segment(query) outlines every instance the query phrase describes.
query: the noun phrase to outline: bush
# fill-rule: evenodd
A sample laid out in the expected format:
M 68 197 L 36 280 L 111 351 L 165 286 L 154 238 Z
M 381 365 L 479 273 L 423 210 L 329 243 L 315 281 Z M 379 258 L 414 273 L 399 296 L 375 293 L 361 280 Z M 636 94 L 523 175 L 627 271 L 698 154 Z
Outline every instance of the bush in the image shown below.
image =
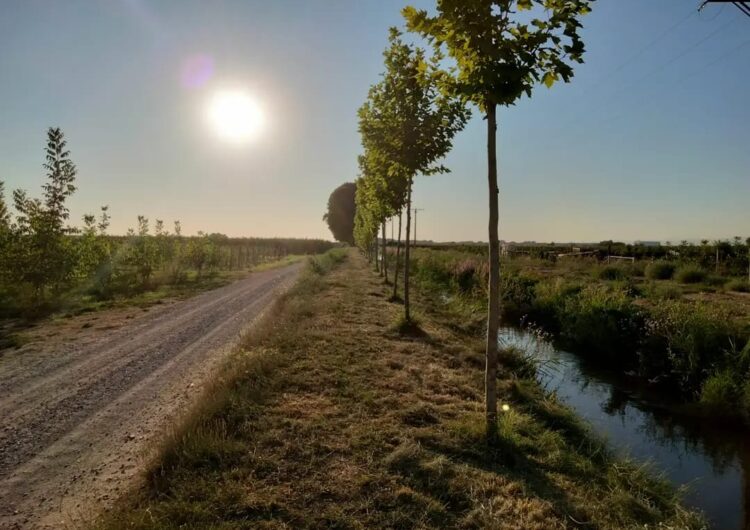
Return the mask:
M 647 278 L 657 280 L 664 280 L 671 279 L 675 270 L 675 265 L 672 263 L 664 261 L 655 261 L 646 266 L 645 273 Z
M 693 284 L 702 282 L 706 277 L 706 272 L 702 269 L 693 265 L 687 265 L 679 268 L 675 273 L 675 279 L 681 283 L 686 284 Z
M 646 293 L 649 298 L 656 300 L 676 300 L 682 298 L 682 291 L 679 287 L 672 284 L 652 284 L 647 289 Z
M 562 307 L 558 307 L 558 317 L 563 338 L 585 353 L 603 355 L 620 366 L 625 366 L 633 360 L 642 327 L 643 317 L 640 310 L 633 302 L 626 289 L 620 286 L 592 285 L 583 289 L 575 296 L 568 297 Z
M 619 280 L 623 279 L 627 276 L 625 271 L 622 267 L 613 265 L 608 265 L 603 267 L 602 267 L 595 271 L 596 277 L 602 280 L 612 281 L 613 280 Z
M 645 277 L 646 263 L 643 261 L 634 261 L 630 266 L 630 271 L 632 276 L 637 277 Z
M 722 287 L 730 280 L 723 276 L 718 275 L 714 274 L 708 274 L 703 282 L 706 286 L 713 287 Z
M 726 285 L 726 289 L 730 291 L 739 292 L 750 292 L 750 283 L 745 279 L 734 279 L 729 281 Z
M 712 375 L 703 383 L 700 396 L 700 402 L 705 405 L 714 408 L 723 408 L 733 406 L 737 399 L 738 393 L 738 389 L 731 370 L 724 370 Z
M 663 375 L 666 369 L 683 390 L 690 391 L 700 389 L 705 376 L 705 370 L 710 367 L 723 366 L 727 358 L 727 351 L 733 344 L 744 345 L 747 338 L 725 309 L 706 303 L 694 303 L 678 301 L 665 301 L 651 308 L 651 313 L 646 322 L 645 337 L 641 353 L 642 369 L 648 374 Z

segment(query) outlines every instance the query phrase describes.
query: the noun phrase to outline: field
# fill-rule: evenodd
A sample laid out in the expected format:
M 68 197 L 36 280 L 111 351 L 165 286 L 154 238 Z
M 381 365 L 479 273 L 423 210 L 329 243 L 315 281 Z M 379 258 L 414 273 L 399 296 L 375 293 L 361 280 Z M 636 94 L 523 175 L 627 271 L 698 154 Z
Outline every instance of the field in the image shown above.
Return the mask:
M 506 371 L 500 383 L 503 412 L 500 445 L 490 450 L 485 446 L 482 404 L 482 345 L 469 322 L 455 322 L 453 315 L 436 312 L 427 298 L 416 301 L 420 333 L 404 335 L 397 333 L 400 307 L 388 301 L 389 290 L 356 252 L 338 252 L 315 260 L 297 286 L 283 298 L 228 365 L 223 375 L 167 443 L 147 474 L 145 486 L 97 523 L 98 529 L 235 528 L 560 528 L 585 525 L 600 528 L 651 527 L 701 528 L 701 519 L 678 506 L 676 494 L 642 468 L 616 459 L 571 414 L 518 373 Z M 509 367 L 514 354 L 507 351 Z
M 642 256 L 632 262 L 609 263 L 595 255 L 558 256 L 559 251 L 536 256 L 526 253 L 504 256 L 501 263 L 502 318 L 509 324 L 534 327 L 548 334 L 564 346 L 612 370 L 626 373 L 681 397 L 685 403 L 695 404 L 694 413 L 750 417 L 750 386 L 747 382 L 750 365 L 750 299 L 747 280 L 739 275 L 747 265 L 744 245 L 737 244 L 734 259 L 710 273 L 699 260 L 679 255 L 672 249 L 661 249 L 662 257 Z M 486 304 L 487 267 L 481 251 L 471 248 L 434 247 L 417 249 L 412 257 L 416 281 L 425 289 L 481 310 Z M 699 247 L 690 249 L 694 253 L 702 251 Z

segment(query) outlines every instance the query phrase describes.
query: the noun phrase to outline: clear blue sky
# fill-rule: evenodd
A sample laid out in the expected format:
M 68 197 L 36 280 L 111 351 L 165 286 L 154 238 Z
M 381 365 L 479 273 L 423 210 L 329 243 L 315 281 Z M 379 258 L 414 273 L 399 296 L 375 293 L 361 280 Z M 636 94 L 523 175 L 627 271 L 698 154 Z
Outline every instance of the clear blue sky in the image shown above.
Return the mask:
M 214 1 L 148 2 L 144 0 L 75 1 L 9 0 L 0 7 L 0 177 L 10 189 L 22 187 L 37 195 L 42 181 L 42 146 L 47 126 L 62 126 L 79 169 L 78 190 L 71 203 L 74 219 L 105 204 L 110 205 L 115 233 L 134 225 L 136 215 L 182 221 L 185 232 L 216 231 L 234 235 L 331 237 L 321 219 L 329 191 L 342 182 L 355 179 L 359 144 L 355 112 L 380 72 L 388 26 L 399 24 L 404 1 L 382 0 Z M 700 0 L 599 0 L 584 21 L 587 56 L 571 84 L 537 89 L 534 97 L 500 113 L 501 238 L 542 241 L 713 238 L 750 235 L 750 19 L 731 6 L 710 6 L 700 14 L 694 12 Z M 419 214 L 419 239 L 478 240 L 486 238 L 485 124 L 476 114 L 446 161 L 453 173 L 417 179 L 414 205 L 426 209 Z M 266 113 L 267 127 L 253 143 L 239 146 L 220 140 L 205 122 L 206 104 L 212 92 L 221 87 L 240 87 L 254 94 Z M 211 57 L 214 73 L 200 87 L 186 87 L 180 76 L 186 62 L 198 55 Z M 432 1 L 412 2 L 430 9 Z

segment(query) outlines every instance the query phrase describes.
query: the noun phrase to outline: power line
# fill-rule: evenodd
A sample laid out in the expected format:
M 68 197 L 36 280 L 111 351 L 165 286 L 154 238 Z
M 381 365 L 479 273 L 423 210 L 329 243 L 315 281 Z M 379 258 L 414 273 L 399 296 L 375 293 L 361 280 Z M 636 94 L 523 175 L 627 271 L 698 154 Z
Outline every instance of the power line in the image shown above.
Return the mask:
M 641 57 L 644 53 L 657 44 L 673 31 L 683 24 L 698 12 L 692 9 L 687 15 L 665 30 L 654 39 L 652 40 L 604 76 L 592 86 L 588 89 L 591 90 L 597 87 L 625 68 L 627 66 L 637 59 Z
M 623 88 L 631 88 L 635 85 L 639 84 L 668 67 L 701 45 L 709 40 L 736 21 L 736 19 L 732 19 L 722 25 L 696 42 L 684 49 L 678 54 L 654 68 L 634 82 L 627 85 Z M 620 90 L 614 93 L 617 93 L 623 89 Z
M 750 40 L 746 40 L 740 43 L 735 47 L 726 52 L 722 52 L 722 54 L 713 60 L 705 64 L 696 70 L 680 78 L 676 82 L 677 85 L 688 79 L 697 75 L 702 72 L 702 71 L 728 59 L 731 58 L 732 54 L 742 48 L 750 44 Z
M 750 17 L 750 6 L 748 6 L 747 2 L 742 2 L 734 1 L 736 2 L 731 2 L 741 11 L 749 17 Z
M 718 0 L 704 0 L 699 7 L 697 11 L 701 11 L 707 4 L 712 3 L 718 3 L 720 2 L 724 4 L 731 2 L 734 5 L 744 14 L 750 17 L 750 6 L 747 1 Z

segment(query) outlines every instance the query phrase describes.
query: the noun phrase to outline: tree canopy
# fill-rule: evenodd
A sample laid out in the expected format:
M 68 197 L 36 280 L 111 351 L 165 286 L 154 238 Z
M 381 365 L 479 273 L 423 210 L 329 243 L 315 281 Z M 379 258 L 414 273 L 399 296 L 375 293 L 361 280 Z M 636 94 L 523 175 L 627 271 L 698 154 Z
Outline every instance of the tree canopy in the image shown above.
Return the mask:
M 337 241 L 354 244 L 355 195 L 356 191 L 356 183 L 348 182 L 339 186 L 330 194 L 327 206 L 327 211 L 324 215 L 323 218 L 327 223 L 334 237 Z

